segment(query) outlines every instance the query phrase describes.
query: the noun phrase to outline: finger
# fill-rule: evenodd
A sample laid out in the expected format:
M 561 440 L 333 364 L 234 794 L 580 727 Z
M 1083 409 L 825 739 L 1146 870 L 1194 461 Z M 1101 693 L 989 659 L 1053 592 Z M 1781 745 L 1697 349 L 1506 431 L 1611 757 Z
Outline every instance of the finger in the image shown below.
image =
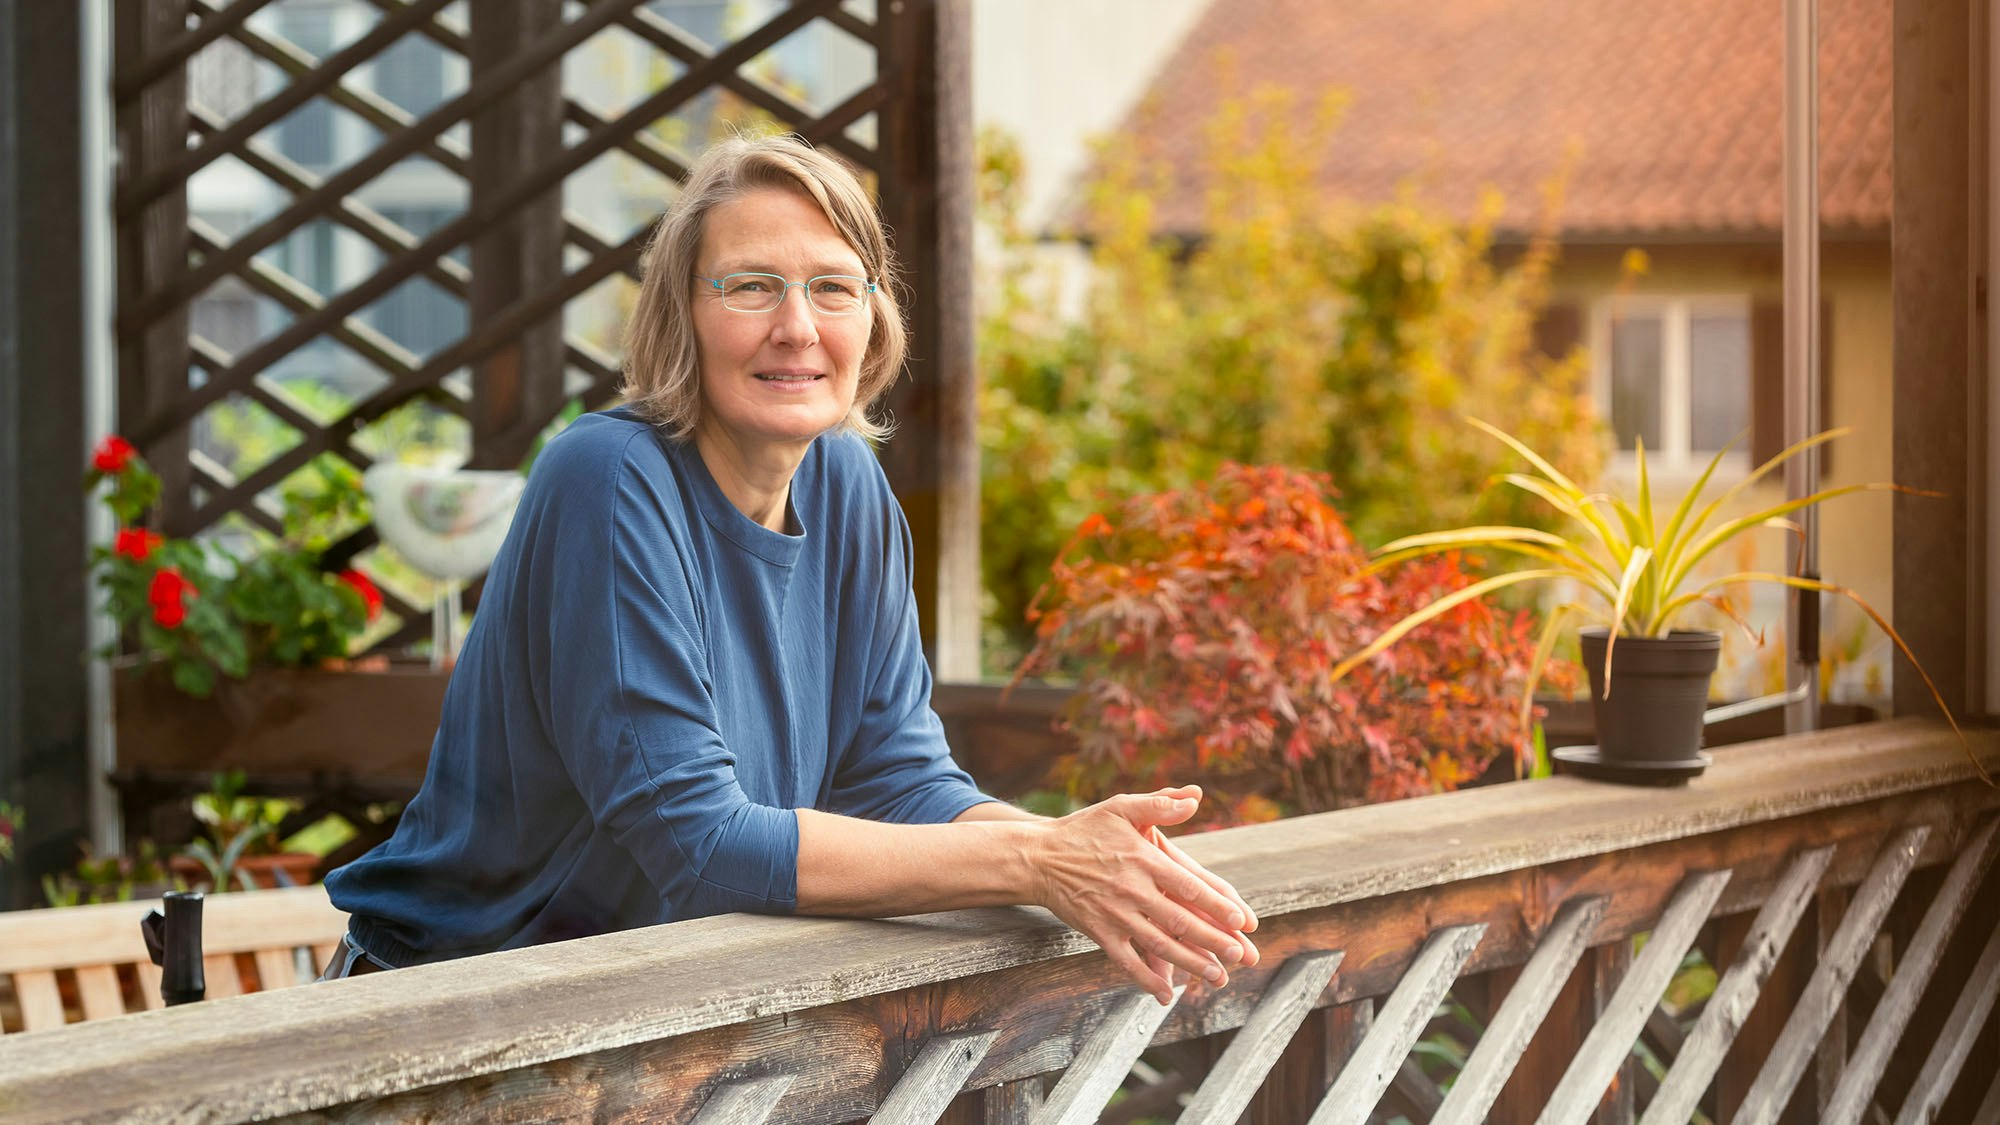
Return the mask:
M 1198 800 L 1190 797 L 1174 797 L 1161 793 L 1145 795 L 1123 795 L 1111 798 L 1105 803 L 1113 812 L 1127 820 L 1143 833 L 1148 827 L 1164 824 L 1180 824 L 1193 817 L 1198 809 Z
M 1150 994 L 1164 1006 L 1172 1002 L 1172 983 L 1167 969 L 1156 973 L 1150 966 L 1156 960 L 1141 955 L 1130 941 L 1118 937 L 1107 941 L 1099 941 L 1100 946 L 1114 964 L 1141 988 Z
M 1213 985 L 1219 986 L 1227 982 L 1227 973 L 1218 960 L 1209 952 L 1176 940 L 1149 919 L 1139 917 L 1128 919 L 1127 928 L 1132 937 L 1133 944 L 1145 954 L 1163 960 L 1172 966 L 1185 970 L 1190 976 L 1206 980 Z
M 1155 828 L 1153 834 L 1156 843 L 1167 855 L 1192 872 L 1214 889 L 1231 899 L 1243 913 L 1246 923 L 1240 928 L 1246 932 L 1255 931 L 1258 921 L 1254 911 L 1232 885 L 1195 860 L 1169 838 Z
M 1248 921 L 1247 913 L 1236 901 L 1220 892 L 1193 872 L 1160 850 L 1156 849 L 1144 862 L 1148 873 L 1162 893 L 1179 903 L 1206 916 L 1219 928 L 1228 931 L 1240 931 Z
M 1245 952 L 1236 930 L 1219 928 L 1206 917 L 1168 898 L 1146 908 L 1146 913 L 1159 928 L 1176 941 L 1208 952 L 1226 968 L 1228 964 L 1240 961 Z

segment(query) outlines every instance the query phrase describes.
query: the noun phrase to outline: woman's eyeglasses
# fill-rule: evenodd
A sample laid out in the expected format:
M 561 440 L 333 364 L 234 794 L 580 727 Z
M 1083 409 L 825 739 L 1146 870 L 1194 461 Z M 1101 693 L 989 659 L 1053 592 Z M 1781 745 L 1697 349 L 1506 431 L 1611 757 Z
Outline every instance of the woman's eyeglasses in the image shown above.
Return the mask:
M 725 308 L 735 311 L 755 313 L 774 311 L 781 305 L 789 289 L 795 285 L 803 289 L 811 308 L 824 315 L 841 316 L 854 314 L 866 305 L 869 295 L 877 292 L 877 285 L 861 277 L 846 275 L 822 275 L 800 282 L 788 282 L 780 275 L 739 271 L 720 278 L 696 277 L 719 291 Z

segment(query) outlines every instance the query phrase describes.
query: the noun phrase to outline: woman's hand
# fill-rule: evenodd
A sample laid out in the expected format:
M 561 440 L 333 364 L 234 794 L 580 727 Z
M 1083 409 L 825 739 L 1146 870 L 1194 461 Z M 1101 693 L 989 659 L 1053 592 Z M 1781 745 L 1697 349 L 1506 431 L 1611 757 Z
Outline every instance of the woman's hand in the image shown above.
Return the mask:
M 1171 1001 L 1174 968 L 1215 987 L 1226 983 L 1228 966 L 1256 964 L 1258 952 L 1243 931 L 1255 928 L 1255 916 L 1227 883 L 1200 866 L 1158 832 L 1159 826 L 1185 823 L 1197 810 L 1200 790 L 1191 787 L 1111 798 L 1059 819 L 1041 823 L 1028 859 L 1035 878 L 1034 901 L 1098 943 L 1119 968 L 1165 1004 Z

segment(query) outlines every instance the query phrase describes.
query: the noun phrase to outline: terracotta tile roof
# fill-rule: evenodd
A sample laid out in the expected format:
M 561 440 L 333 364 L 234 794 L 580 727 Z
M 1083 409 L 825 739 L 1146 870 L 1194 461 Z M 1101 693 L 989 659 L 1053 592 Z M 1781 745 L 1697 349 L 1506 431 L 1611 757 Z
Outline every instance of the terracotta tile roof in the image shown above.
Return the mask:
M 1203 127 L 1223 89 L 1247 90 L 1271 82 L 1299 92 L 1300 113 L 1328 87 L 1345 89 L 1352 99 L 1319 173 L 1328 198 L 1367 201 L 1391 198 L 1407 179 L 1427 201 L 1467 215 L 1484 186 L 1504 193 L 1503 229 L 1532 227 L 1543 184 L 1576 146 L 1561 223 L 1570 237 L 1593 234 L 1776 235 L 1782 224 L 1783 5 L 1773 0 L 1671 0 L 1661 3 L 1579 0 L 1216 0 L 1161 71 L 1125 127 L 1152 139 L 1176 169 L 1176 188 L 1160 214 L 1166 229 L 1191 232 L 1201 225 Z M 1891 0 L 1820 0 L 1821 202 L 1825 225 L 1842 231 L 1887 232 L 1891 201 Z

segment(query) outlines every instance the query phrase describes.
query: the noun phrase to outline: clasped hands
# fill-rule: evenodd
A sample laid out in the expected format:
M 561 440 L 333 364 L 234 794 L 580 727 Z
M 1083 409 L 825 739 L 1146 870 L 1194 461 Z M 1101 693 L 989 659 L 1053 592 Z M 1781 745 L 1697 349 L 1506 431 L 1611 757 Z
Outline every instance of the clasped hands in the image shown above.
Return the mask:
M 1044 823 L 1033 865 L 1038 878 L 1035 901 L 1096 942 L 1122 971 L 1164 1004 L 1171 1003 L 1178 971 L 1213 988 L 1226 985 L 1231 967 L 1256 965 L 1260 953 L 1247 935 L 1257 928 L 1256 916 L 1233 887 L 1191 858 L 1160 831 L 1161 827 L 1183 823 L 1195 815 L 1202 793 L 1197 785 L 1115 797 Z

